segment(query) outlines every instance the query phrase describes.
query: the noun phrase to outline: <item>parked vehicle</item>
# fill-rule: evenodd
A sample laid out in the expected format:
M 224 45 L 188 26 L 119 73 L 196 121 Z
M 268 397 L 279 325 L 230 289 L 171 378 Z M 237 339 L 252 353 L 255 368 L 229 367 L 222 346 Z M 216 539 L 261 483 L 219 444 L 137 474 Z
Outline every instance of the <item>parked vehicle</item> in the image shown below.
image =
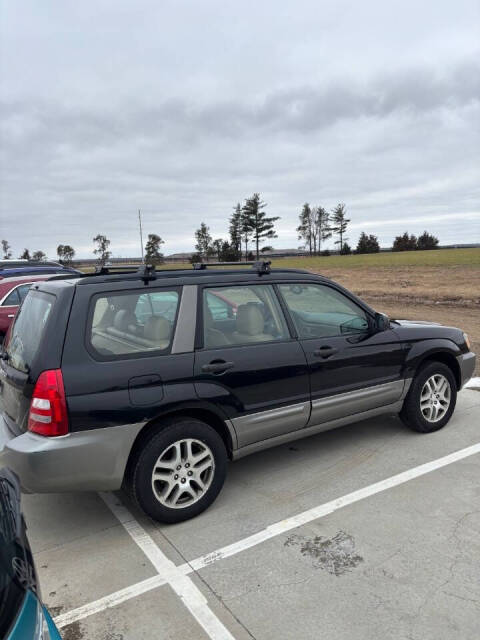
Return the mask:
M 20 506 L 20 485 L 14 473 L 6 469 L 0 469 L 0 638 L 7 640 L 62 640 L 60 635 L 46 608 L 42 604 L 38 581 L 32 554 L 26 533 L 26 527 Z
M 409 427 L 424 434 L 445 427 L 454 410 L 457 392 L 473 374 L 476 359 L 462 330 L 433 324 L 390 320 L 332 280 L 300 270 L 274 269 L 262 261 L 249 270 L 239 264 L 230 268 L 159 271 L 143 266 L 139 271 L 109 270 L 77 278 L 58 277 L 33 285 L 6 337 L 0 367 L 2 415 L 0 425 L 0 462 L 16 470 L 26 491 L 116 490 L 123 484 L 149 516 L 164 522 L 177 522 L 199 514 L 214 501 L 223 484 L 228 461 L 282 443 L 381 414 L 398 414 Z
M 51 276 L 45 275 L 33 275 L 29 276 L 22 276 L 0 279 L 0 343 L 1 343 L 21 303 L 26 296 L 32 283 L 41 281 L 46 279 Z
M 60 265 L 35 262 L 28 263 L 20 266 L 8 265 L 4 263 L 10 261 L 3 261 L 4 265 L 0 265 L 0 279 L 14 277 L 25 276 L 29 275 L 42 274 L 46 275 L 51 274 L 80 274 L 81 272 L 73 268 Z

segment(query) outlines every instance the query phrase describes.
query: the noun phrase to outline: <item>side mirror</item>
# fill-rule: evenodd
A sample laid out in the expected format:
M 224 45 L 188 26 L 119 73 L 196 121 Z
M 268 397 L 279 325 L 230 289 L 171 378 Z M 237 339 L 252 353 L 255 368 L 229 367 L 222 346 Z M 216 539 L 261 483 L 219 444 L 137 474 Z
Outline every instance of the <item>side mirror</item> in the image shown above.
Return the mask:
M 387 315 L 377 312 L 375 315 L 375 330 L 379 332 L 387 330 L 390 326 L 390 321 Z

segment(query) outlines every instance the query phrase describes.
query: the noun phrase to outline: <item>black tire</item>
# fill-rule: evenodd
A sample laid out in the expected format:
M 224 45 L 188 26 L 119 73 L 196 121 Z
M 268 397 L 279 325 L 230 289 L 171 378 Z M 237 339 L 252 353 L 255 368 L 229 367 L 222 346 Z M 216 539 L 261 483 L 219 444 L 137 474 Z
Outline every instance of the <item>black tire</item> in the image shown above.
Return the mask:
M 416 431 L 422 433 L 430 433 L 439 430 L 447 424 L 455 408 L 456 403 L 457 391 L 456 380 L 450 368 L 441 362 L 429 361 L 421 365 L 414 378 L 400 413 L 400 418 L 407 426 Z M 450 403 L 445 413 L 439 420 L 432 422 L 426 419 L 420 407 L 420 400 L 423 388 L 427 381 L 434 375 L 440 375 L 446 378 L 450 386 Z
M 217 497 L 224 483 L 227 466 L 227 454 L 224 442 L 218 433 L 210 425 L 193 418 L 183 417 L 166 421 L 157 432 L 153 433 L 136 455 L 131 464 L 131 471 L 129 475 L 128 488 L 130 494 L 141 509 L 153 519 L 163 523 L 177 523 L 195 517 L 209 507 Z M 208 447 L 213 457 L 214 465 L 209 485 L 204 494 L 192 504 L 181 507 L 171 508 L 161 503 L 155 494 L 152 484 L 152 474 L 160 455 L 171 446 L 184 439 L 193 439 Z

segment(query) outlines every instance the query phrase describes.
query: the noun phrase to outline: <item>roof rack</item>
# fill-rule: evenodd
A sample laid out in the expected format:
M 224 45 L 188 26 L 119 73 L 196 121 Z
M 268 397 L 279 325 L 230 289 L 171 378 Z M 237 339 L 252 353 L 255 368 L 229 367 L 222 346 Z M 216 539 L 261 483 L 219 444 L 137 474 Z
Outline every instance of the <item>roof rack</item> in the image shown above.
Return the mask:
M 270 266 L 272 261 L 261 261 L 232 262 L 217 262 L 195 263 L 193 265 L 194 270 L 205 270 L 210 267 L 219 267 L 232 266 L 236 267 L 251 266 L 253 270 L 260 274 L 268 274 L 271 270 Z
M 95 271 L 93 275 L 101 275 L 120 274 L 137 273 L 146 284 L 150 281 L 156 279 L 156 272 L 155 265 L 149 264 L 140 264 L 137 269 L 127 266 L 96 266 Z M 89 276 L 93 274 L 85 274 Z M 137 265 L 133 265 L 134 268 Z

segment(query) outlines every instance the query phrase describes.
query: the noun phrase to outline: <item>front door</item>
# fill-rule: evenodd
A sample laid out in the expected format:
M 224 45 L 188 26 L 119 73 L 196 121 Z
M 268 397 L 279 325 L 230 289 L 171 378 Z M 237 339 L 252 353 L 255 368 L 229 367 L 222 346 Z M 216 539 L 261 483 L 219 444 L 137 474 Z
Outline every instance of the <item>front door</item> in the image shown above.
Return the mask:
M 243 284 L 238 286 L 214 287 L 205 287 L 202 292 L 202 346 L 195 352 L 195 387 L 198 396 L 216 402 L 231 420 L 235 428 L 239 447 L 241 447 L 302 428 L 307 424 L 310 410 L 309 374 L 305 355 L 298 341 L 291 337 L 275 292 L 271 285 L 255 284 Z
M 404 382 L 401 374 L 404 357 L 402 346 L 392 329 L 375 333 L 371 328 L 371 317 L 362 307 L 340 290 L 328 284 L 296 284 L 279 284 L 279 289 L 291 316 L 310 368 L 312 406 L 309 427 L 393 403 L 400 398 L 404 387 Z

